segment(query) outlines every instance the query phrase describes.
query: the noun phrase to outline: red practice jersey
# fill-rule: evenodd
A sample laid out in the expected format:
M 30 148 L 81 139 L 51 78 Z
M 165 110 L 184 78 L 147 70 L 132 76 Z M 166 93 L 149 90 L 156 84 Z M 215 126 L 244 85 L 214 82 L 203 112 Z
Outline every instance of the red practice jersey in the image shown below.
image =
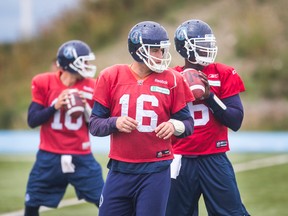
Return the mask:
M 48 121 L 41 125 L 40 134 L 40 149 L 43 150 L 55 153 L 64 154 L 87 154 L 91 152 L 90 146 L 88 126 L 83 115 L 76 119 L 71 118 L 71 116 L 67 115 L 64 109 L 61 109 L 56 111 L 52 117 Z M 47 107 L 52 106 L 56 101 L 60 93 L 68 87 L 63 85 L 60 79 L 60 71 L 56 72 L 50 72 L 37 75 L 32 79 L 32 101 Z M 93 104 L 92 98 L 94 89 L 95 80 L 86 78 L 76 83 L 75 85 L 68 88 L 77 89 L 81 91 L 91 107 Z
M 152 73 L 144 79 L 138 79 L 135 74 L 131 69 L 129 65 L 116 65 L 103 70 L 96 82 L 93 99 L 109 109 L 112 117 L 124 116 L 128 116 L 138 121 L 138 128 L 130 133 L 116 132 L 111 135 L 110 152 L 109 157 L 116 160 L 133 163 L 148 162 L 173 159 L 171 140 L 164 140 L 157 137 L 154 131 L 157 126 L 161 123 L 169 120 L 171 115 L 179 111 L 185 107 L 187 103 L 194 100 L 192 93 L 180 74 L 171 69 L 167 70 L 162 73 Z
M 216 120 L 213 114 L 204 101 L 196 101 L 189 104 L 189 108 L 194 121 L 194 130 L 193 134 L 182 139 L 173 138 L 173 149 L 175 154 L 188 155 L 202 155 L 220 153 L 225 152 L 229 150 L 228 133 L 228 128 Z M 244 84 L 234 68 L 220 63 L 215 63 L 205 67 L 204 66 L 203 72 L 207 75 L 210 86 L 210 91 L 214 93 L 220 99 L 226 98 L 237 94 L 245 90 Z M 180 72 L 184 69 L 178 66 L 174 68 Z

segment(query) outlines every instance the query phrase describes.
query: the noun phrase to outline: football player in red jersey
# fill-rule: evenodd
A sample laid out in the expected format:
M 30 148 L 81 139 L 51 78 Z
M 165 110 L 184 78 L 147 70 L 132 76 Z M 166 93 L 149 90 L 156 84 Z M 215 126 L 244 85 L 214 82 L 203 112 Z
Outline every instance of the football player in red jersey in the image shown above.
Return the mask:
M 128 35 L 128 42 L 129 52 L 135 61 L 130 65 L 120 64 L 109 67 L 103 70 L 97 80 L 93 97 L 94 104 L 90 121 L 90 133 L 95 136 L 106 136 L 111 134 L 111 138 L 108 167 L 109 171 L 103 190 L 100 201 L 99 216 L 110 215 L 164 216 L 170 188 L 170 164 L 173 158 L 171 139 L 173 134 L 179 137 L 184 137 L 191 134 L 193 130 L 193 120 L 186 103 L 193 101 L 194 97 L 180 74 L 168 68 L 171 58 L 169 51 L 170 44 L 166 30 L 160 24 L 150 21 L 145 21 L 137 24 L 131 29 Z
M 197 211 L 199 199 L 202 193 L 207 209 L 208 215 L 214 215 L 245 216 L 249 215 L 242 203 L 235 176 L 232 166 L 226 154 L 229 151 L 228 128 L 236 132 L 240 128 L 243 118 L 243 108 L 239 93 L 245 90 L 244 85 L 240 77 L 237 73 L 234 68 L 220 63 L 214 63 L 217 52 L 216 40 L 209 25 L 201 20 L 192 19 L 184 22 L 177 28 L 174 39 L 177 52 L 185 59 L 185 65 L 175 67 L 176 70 L 180 72 L 187 68 L 192 68 L 200 71 L 202 79 L 206 84 L 205 94 L 201 99 L 189 104 L 190 113 L 194 119 L 194 130 L 193 134 L 182 139 L 177 138 L 173 139 L 173 150 L 175 154 L 175 158 L 171 166 L 171 189 L 168 203 L 166 216 L 173 216 L 177 215 L 186 216 L 198 215 Z
M 103 185 L 102 168 L 92 155 L 88 127 L 88 123 L 93 104 L 92 99 L 95 81 L 94 77 L 96 70 L 96 66 L 87 63 L 96 58 L 87 44 L 78 40 L 72 40 L 61 45 L 57 54 L 57 63 L 59 67 L 59 71 L 43 73 L 35 76 L 32 80 L 32 101 L 29 107 L 28 114 L 28 123 L 31 128 L 40 126 L 40 143 L 36 161 L 30 173 L 26 191 L 25 204 L 25 216 L 30 216 L 39 215 L 39 206 L 57 207 L 64 194 L 68 184 L 74 186 L 78 199 L 84 199 L 99 206 L 99 201 Z M 66 104 L 66 99 L 68 96 L 69 89 L 77 89 L 81 94 L 85 103 L 85 111 L 83 115 L 77 118 L 73 118 L 67 114 L 63 108 Z

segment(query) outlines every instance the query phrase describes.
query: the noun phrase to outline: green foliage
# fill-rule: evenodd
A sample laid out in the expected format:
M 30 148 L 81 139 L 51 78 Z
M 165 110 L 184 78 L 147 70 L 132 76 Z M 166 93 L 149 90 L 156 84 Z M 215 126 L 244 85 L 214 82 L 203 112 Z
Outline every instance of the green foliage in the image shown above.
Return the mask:
M 33 76 L 39 73 L 49 70 L 53 58 L 55 58 L 58 47 L 65 41 L 73 39 L 79 39 L 87 42 L 90 46 L 99 50 L 116 41 L 120 35 L 127 34 L 128 30 L 135 24 L 135 20 L 150 19 L 155 19 L 162 16 L 166 13 L 170 6 L 165 0 L 148 0 L 140 2 L 135 0 L 119 0 L 117 1 L 109 0 L 87 1 L 83 0 L 79 10 L 65 12 L 57 19 L 43 29 L 39 34 L 39 36 L 30 41 L 21 41 L 15 44 L 4 44 L 0 45 L 0 77 L 2 81 L 0 96 L 1 100 L 0 117 L 0 128 L 4 129 L 27 128 L 26 123 L 26 114 L 30 101 L 30 82 Z M 184 0 L 178 1 L 174 0 L 170 3 L 179 3 L 187 2 Z
M 256 4 L 249 3 L 251 7 L 245 9 L 245 17 L 243 13 L 242 19 L 237 22 L 236 30 L 237 34 L 237 42 L 235 46 L 235 53 L 237 57 L 247 59 L 247 61 L 254 61 L 254 69 L 247 78 L 246 86 L 248 91 L 253 92 L 253 95 L 259 97 L 269 99 L 288 99 L 288 86 L 284 84 L 288 82 L 288 74 L 286 70 L 288 65 L 287 61 L 288 53 L 286 48 L 288 36 L 287 32 L 288 28 L 287 28 L 284 20 L 287 20 L 287 13 L 282 10 L 280 5 L 283 4 L 283 1 L 275 1 L 275 4 L 268 1 L 261 0 Z M 258 13 L 254 13 L 257 9 Z
M 248 73 L 243 75 L 249 97 L 274 98 L 287 98 L 287 77 L 286 73 L 288 52 L 286 48 L 288 41 L 288 14 L 285 9 L 286 1 L 282 0 L 271 1 L 263 0 L 248 0 L 229 2 L 224 0 L 217 2 L 210 0 L 195 0 L 192 5 L 189 0 L 170 0 L 168 5 L 167 0 L 147 0 L 143 1 L 131 0 L 96 0 L 92 1 L 82 0 L 79 9 L 62 13 L 54 20 L 42 29 L 38 36 L 29 41 L 21 41 L 15 44 L 0 44 L 0 78 L 2 82 L 0 94 L 1 105 L 0 110 L 0 129 L 20 129 L 27 128 L 26 119 L 26 114 L 30 101 L 30 83 L 33 76 L 50 69 L 52 59 L 55 58 L 58 47 L 65 41 L 73 39 L 83 40 L 99 53 L 103 49 L 119 40 L 125 38 L 132 26 L 136 23 L 143 20 L 153 20 L 158 21 L 170 27 L 176 28 L 183 20 L 191 18 L 201 18 L 202 14 L 206 14 L 205 19 L 209 20 L 215 32 L 224 30 L 228 26 L 230 34 L 227 38 L 220 35 L 217 40 L 232 44 L 234 50 L 226 55 L 221 54 L 220 58 L 227 60 L 233 64 L 239 60 L 252 65 L 249 69 Z M 268 82 L 273 75 L 273 83 Z M 181 13 L 186 10 L 186 15 Z M 229 6 L 229 12 L 225 9 Z
M 257 88 L 262 97 L 269 99 L 285 98 L 288 99 L 288 74 L 286 70 L 287 70 L 288 64 L 288 58 L 283 58 L 285 59 L 278 59 L 273 61 L 265 62 L 261 65 L 255 70 L 253 75 L 251 78 L 252 82 L 256 84 L 258 88 Z

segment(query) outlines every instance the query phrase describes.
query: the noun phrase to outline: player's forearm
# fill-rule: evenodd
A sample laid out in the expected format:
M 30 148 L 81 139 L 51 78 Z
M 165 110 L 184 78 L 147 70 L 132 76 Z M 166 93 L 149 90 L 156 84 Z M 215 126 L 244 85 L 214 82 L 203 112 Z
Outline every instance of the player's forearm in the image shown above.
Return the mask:
M 117 131 L 116 124 L 117 117 L 103 118 L 97 117 L 96 115 L 92 113 L 89 123 L 89 129 L 90 133 L 94 136 L 98 136 L 102 137 L 103 136 L 107 136 Z
M 215 99 L 213 92 L 206 101 L 207 104 L 213 113 L 213 114 L 217 120 L 227 127 L 235 131 L 239 130 L 241 126 L 243 119 L 244 115 L 243 108 L 240 97 L 238 94 L 221 100 L 217 98 Z
M 49 119 L 56 111 L 57 110 L 53 106 L 45 108 L 45 107 L 37 103 L 33 102 L 32 102 L 29 107 L 27 120 L 28 124 L 31 128 L 34 128 L 41 125 L 49 120 Z
M 194 121 L 192 117 L 190 117 L 184 120 L 182 120 L 183 125 L 184 123 L 185 129 L 185 131 L 180 135 L 176 137 L 180 138 L 183 138 L 189 136 L 193 133 L 194 129 Z
M 194 130 L 194 122 L 193 118 L 192 118 L 187 104 L 186 107 L 185 107 L 176 113 L 171 116 L 171 119 L 174 119 L 180 121 L 184 124 L 185 129 L 184 132 L 177 136 L 178 138 L 182 138 L 188 136 L 192 134 Z

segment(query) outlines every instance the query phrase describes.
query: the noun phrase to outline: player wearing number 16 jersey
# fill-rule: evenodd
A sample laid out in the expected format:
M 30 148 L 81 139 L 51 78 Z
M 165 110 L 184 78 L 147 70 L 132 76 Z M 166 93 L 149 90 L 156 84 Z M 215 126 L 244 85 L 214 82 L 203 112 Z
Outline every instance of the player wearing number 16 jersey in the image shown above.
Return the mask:
M 93 97 L 95 101 L 90 120 L 90 131 L 92 135 L 99 136 L 111 135 L 111 139 L 108 168 L 110 169 L 104 186 L 100 203 L 99 216 L 115 215 L 164 216 L 170 185 L 170 171 L 169 167 L 173 157 L 171 142 L 171 138 L 173 134 L 179 137 L 184 137 L 191 134 L 193 130 L 193 121 L 186 103 L 194 100 L 192 93 L 180 74 L 168 68 L 171 58 L 169 51 L 170 43 L 165 29 L 157 23 L 149 21 L 144 21 L 134 26 L 128 36 L 129 51 L 135 61 L 130 65 L 114 65 L 103 70 L 97 80 L 95 86 L 95 93 Z
M 91 112 L 92 101 L 92 97 L 94 89 L 95 79 L 91 79 L 95 74 L 96 66 L 87 63 L 95 58 L 88 45 L 82 41 L 72 40 L 61 45 L 57 54 L 57 60 L 59 67 L 57 72 L 49 72 L 36 75 L 32 80 L 32 101 L 29 107 L 28 114 L 28 123 L 31 128 L 40 126 L 40 143 L 36 161 L 30 173 L 26 191 L 25 204 L 25 216 L 32 216 L 39 215 L 39 206 L 57 207 L 64 194 L 69 183 L 74 186 L 78 198 L 99 205 L 100 196 L 104 182 L 103 181 L 101 165 L 96 161 L 91 152 L 88 127 L 88 123 Z M 85 105 L 85 113 L 76 119 L 69 116 L 64 108 L 66 105 L 69 89 L 76 89 L 82 94 Z
M 194 216 L 198 215 L 197 209 L 200 196 L 203 195 L 208 215 L 214 215 L 245 216 L 249 215 L 242 203 L 236 181 L 235 175 L 231 164 L 226 154 L 229 149 L 228 132 L 228 128 L 237 131 L 241 126 L 243 115 L 243 109 L 240 97 L 240 93 L 245 90 L 244 85 L 240 77 L 232 67 L 219 63 L 214 63 L 217 52 L 216 40 L 209 25 L 202 21 L 193 19 L 184 22 L 176 29 L 174 38 L 176 50 L 185 60 L 185 65 L 175 67 L 176 70 L 180 72 L 187 68 L 192 68 L 198 70 L 203 81 L 206 85 L 206 90 L 203 98 L 190 104 L 189 108 L 194 120 L 194 133 L 190 136 L 180 139 L 175 138 L 173 141 L 173 149 L 176 157 L 171 165 L 171 189 L 167 209 L 166 216 L 173 216 L 177 215 L 186 216 Z

